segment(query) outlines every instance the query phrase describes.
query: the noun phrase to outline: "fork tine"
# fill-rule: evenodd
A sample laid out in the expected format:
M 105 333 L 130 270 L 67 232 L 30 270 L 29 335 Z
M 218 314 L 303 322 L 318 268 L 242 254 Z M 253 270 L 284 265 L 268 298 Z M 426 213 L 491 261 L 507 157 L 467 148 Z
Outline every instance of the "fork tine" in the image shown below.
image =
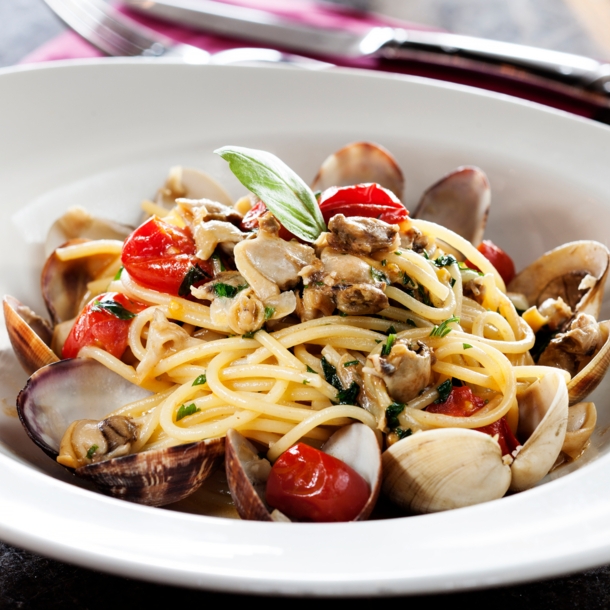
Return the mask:
M 102 0 L 45 0 L 52 10 L 74 30 L 106 54 L 116 56 L 161 56 L 168 52 L 173 45 L 171 41 L 154 32 L 150 32 L 147 28 L 135 24 L 127 19 Z

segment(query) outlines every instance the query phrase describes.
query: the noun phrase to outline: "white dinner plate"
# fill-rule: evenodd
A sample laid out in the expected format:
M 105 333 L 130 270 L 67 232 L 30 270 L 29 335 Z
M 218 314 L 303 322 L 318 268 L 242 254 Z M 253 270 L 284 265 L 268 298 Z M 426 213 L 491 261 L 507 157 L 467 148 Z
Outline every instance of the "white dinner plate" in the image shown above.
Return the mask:
M 131 223 L 138 218 L 139 201 L 153 195 L 171 165 L 204 167 L 238 196 L 243 190 L 213 149 L 228 144 L 266 149 L 276 154 L 309 181 L 326 155 L 348 142 L 372 139 L 394 152 L 407 177 L 406 205 L 412 208 L 425 188 L 457 165 L 474 164 L 486 170 L 491 183 L 493 204 L 486 235 L 507 250 L 520 268 L 553 246 L 585 237 L 610 244 L 610 128 L 507 97 L 427 80 L 357 72 L 312 72 L 261 68 L 194 66 L 127 60 L 103 60 L 7 70 L 0 73 L 0 256 L 2 293 L 12 294 L 38 311 L 44 311 L 37 283 L 43 260 L 42 239 L 53 220 L 71 205 L 80 204 L 95 213 Z M 505 584 L 580 570 L 610 561 L 610 401 L 607 382 L 594 394 L 599 414 L 598 431 L 585 455 L 570 467 L 560 469 L 532 490 L 478 506 L 431 515 L 345 524 L 298 524 L 243 522 L 130 504 L 84 489 L 33 445 L 22 430 L 13 406 L 26 377 L 17 364 L 3 329 L 0 374 L 0 538 L 9 543 L 79 565 L 146 580 L 222 591 L 301 595 L 377 595 L 445 591 Z

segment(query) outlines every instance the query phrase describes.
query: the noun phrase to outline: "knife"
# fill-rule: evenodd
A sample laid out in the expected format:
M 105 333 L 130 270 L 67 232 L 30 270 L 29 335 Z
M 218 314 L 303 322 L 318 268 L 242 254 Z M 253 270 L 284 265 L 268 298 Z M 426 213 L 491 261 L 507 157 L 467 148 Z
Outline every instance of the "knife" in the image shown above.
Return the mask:
M 363 33 L 334 29 L 324 29 L 296 22 L 262 10 L 226 4 L 212 0 L 123 0 L 126 5 L 142 13 L 226 36 L 243 38 L 305 53 L 349 59 L 368 58 L 380 58 L 390 60 L 429 60 L 435 63 L 448 64 L 456 57 L 487 63 L 513 66 L 541 76 L 610 97 L 610 63 L 601 62 L 589 57 L 492 40 L 440 32 L 419 31 L 388 27 L 371 27 Z

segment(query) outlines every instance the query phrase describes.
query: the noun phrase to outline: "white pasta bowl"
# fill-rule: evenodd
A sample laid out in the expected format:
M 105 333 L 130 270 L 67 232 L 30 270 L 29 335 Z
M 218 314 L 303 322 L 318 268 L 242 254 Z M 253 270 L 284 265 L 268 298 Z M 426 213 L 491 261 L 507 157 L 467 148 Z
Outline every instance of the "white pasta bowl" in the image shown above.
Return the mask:
M 238 196 L 243 190 L 213 149 L 230 144 L 270 150 L 310 181 L 325 156 L 350 141 L 371 140 L 386 146 L 396 156 L 407 178 L 406 205 L 412 208 L 425 188 L 458 165 L 478 165 L 490 176 L 492 207 L 486 236 L 505 248 L 520 268 L 553 246 L 579 239 L 594 239 L 610 245 L 610 128 L 510 98 L 428 80 L 346 71 L 314 72 L 256 68 L 193 66 L 132 60 L 104 60 L 0 71 L 2 106 L 0 115 L 1 293 L 12 294 L 38 311 L 44 311 L 38 283 L 45 233 L 55 218 L 72 205 L 83 205 L 92 212 L 124 222 L 135 222 L 141 200 L 152 195 L 171 165 L 203 167 Z M 130 504 L 84 489 L 29 441 L 16 416 L 14 399 L 26 380 L 2 331 L 0 379 L 0 539 L 66 561 L 127 576 L 180 585 L 226 591 L 319 595 L 380 595 L 442 591 L 498 585 L 568 573 L 610 561 L 610 441 L 605 433 L 610 425 L 609 382 L 602 383 L 593 396 L 598 408 L 598 428 L 583 458 L 557 470 L 532 490 L 474 507 L 431 515 L 345 524 L 296 524 L 245 522 Z

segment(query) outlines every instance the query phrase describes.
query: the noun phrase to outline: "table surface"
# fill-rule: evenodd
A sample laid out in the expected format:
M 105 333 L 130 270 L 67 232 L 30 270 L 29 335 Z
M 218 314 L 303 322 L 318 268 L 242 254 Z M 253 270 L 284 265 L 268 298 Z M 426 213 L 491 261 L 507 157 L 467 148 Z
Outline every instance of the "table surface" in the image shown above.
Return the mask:
M 610 57 L 610 0 L 334 0 L 409 20 L 429 24 L 458 33 L 498 39 L 600 57 Z M 0 542 L 0 608 L 56 609 L 143 606 L 157 602 L 171 601 L 173 605 L 240 601 L 243 597 L 146 583 L 104 574 L 45 558 Z M 432 601 L 480 607 L 487 604 L 497 609 L 521 607 L 542 609 L 585 608 L 610 608 L 610 566 L 603 567 L 566 577 L 534 583 L 496 589 L 432 596 L 409 597 L 410 610 L 427 608 Z M 41 0 L 0 0 L 0 23 L 4 27 L 0 39 L 0 67 L 13 65 L 30 52 L 66 29 Z

